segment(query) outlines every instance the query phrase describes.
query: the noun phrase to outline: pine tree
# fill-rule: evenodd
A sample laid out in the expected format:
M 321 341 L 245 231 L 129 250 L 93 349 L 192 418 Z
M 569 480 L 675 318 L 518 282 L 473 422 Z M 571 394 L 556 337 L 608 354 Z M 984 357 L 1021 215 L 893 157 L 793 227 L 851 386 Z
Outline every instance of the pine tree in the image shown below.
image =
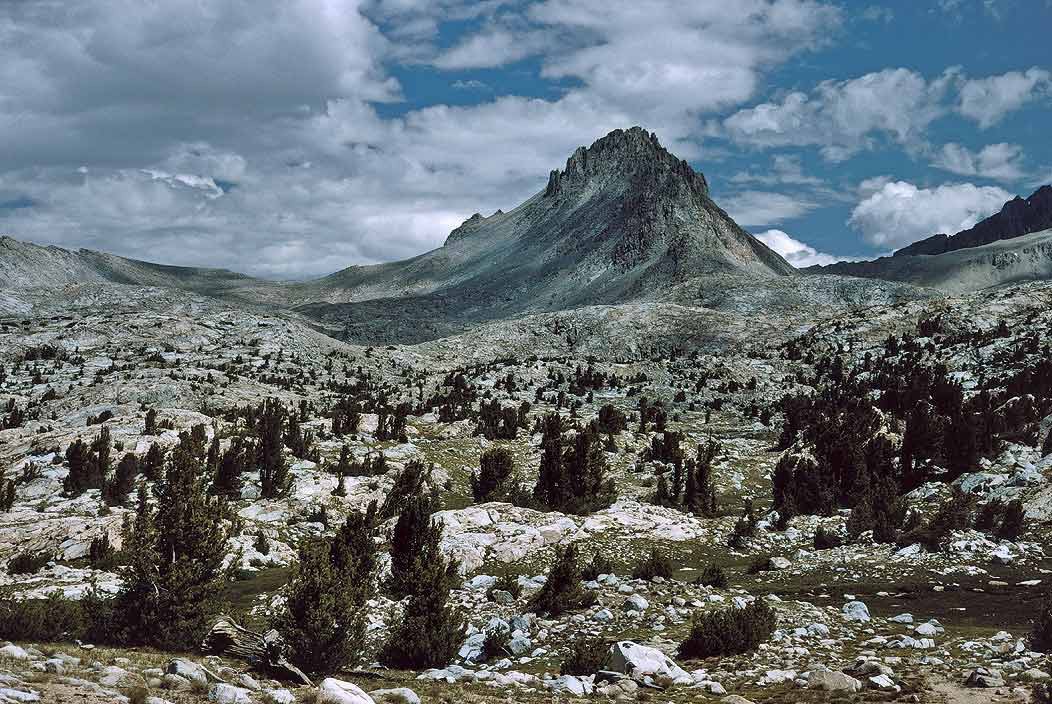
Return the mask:
M 373 540 L 376 505 L 372 502 L 366 514 L 352 514 L 332 539 L 306 538 L 299 547 L 299 560 L 289 584 L 287 598 L 277 619 L 277 628 L 283 634 L 298 665 L 311 673 L 328 674 L 355 663 L 362 658 L 366 623 L 366 603 L 374 593 L 373 573 L 376 565 L 376 547 Z
M 289 468 L 284 455 L 284 430 L 286 412 L 283 406 L 275 399 L 267 399 L 260 408 L 257 430 L 259 441 L 257 448 L 260 475 L 261 493 L 263 498 L 271 499 L 284 496 L 290 488 Z
M 133 453 L 127 453 L 120 461 L 113 476 L 107 480 L 103 488 L 103 498 L 108 505 L 116 505 L 123 504 L 134 486 L 134 481 L 139 472 L 138 459 Z
M 514 461 L 511 453 L 506 447 L 496 447 L 484 451 L 480 458 L 480 471 L 472 476 L 471 480 L 473 497 L 476 503 L 502 500 L 506 497 L 508 488 L 507 484 L 514 471 Z
M 545 584 L 530 600 L 527 610 L 540 614 L 547 614 L 555 617 L 567 611 L 587 606 L 594 600 L 594 596 L 583 589 L 581 585 L 581 572 L 578 565 L 576 549 L 572 544 L 557 550 L 554 562 L 549 570 Z
M 411 460 L 396 478 L 393 486 L 384 501 L 379 511 L 379 516 L 382 521 L 399 514 L 405 510 L 416 496 L 423 495 L 424 487 L 432 468 L 419 460 Z
M 387 584 L 387 588 L 394 598 L 400 599 L 413 593 L 419 584 L 421 568 L 420 557 L 432 543 L 437 544 L 441 537 L 441 524 L 431 520 L 433 500 L 419 491 L 408 499 L 396 522 L 392 537 L 390 553 L 391 561 L 391 575 Z
M 398 598 L 408 595 L 409 599 L 399 623 L 392 628 L 378 658 L 387 666 L 409 669 L 443 666 L 451 660 L 463 638 L 464 618 L 449 602 L 449 592 L 459 582 L 457 562 L 445 559 L 441 547 L 441 525 L 431 519 L 432 499 L 424 495 L 421 488 L 409 499 L 396 524 L 392 540 L 391 555 L 392 576 L 387 588 Z
M 229 447 L 222 454 L 215 472 L 211 490 L 213 494 L 234 499 L 240 498 L 243 481 L 241 475 L 250 469 L 257 453 L 254 443 L 244 438 L 238 437 L 233 439 Z
M 562 505 L 568 496 L 568 491 L 565 485 L 565 475 L 563 465 L 562 435 L 564 430 L 562 417 L 554 412 L 543 417 L 543 432 L 541 444 L 542 451 L 538 476 L 532 495 L 539 503 L 551 507 Z
M 707 442 L 698 446 L 694 469 L 692 473 L 695 486 L 696 500 L 696 507 L 689 509 L 706 517 L 714 517 L 717 512 L 717 505 L 715 484 L 712 472 L 712 465 L 721 448 L 720 444 L 710 438 Z
M 1052 428 L 1050 428 L 1049 432 L 1044 441 L 1042 448 L 1042 457 L 1046 457 L 1052 454 Z
M 459 581 L 456 562 L 448 562 L 435 550 L 429 559 L 422 559 L 418 580 L 418 588 L 410 595 L 400 620 L 391 630 L 379 654 L 379 661 L 389 667 L 415 670 L 432 667 L 443 667 L 451 661 L 463 640 L 465 629 L 463 616 L 449 601 L 449 592 Z
M 87 445 L 79 438 L 69 445 L 65 453 L 65 458 L 69 468 L 68 474 L 63 481 L 63 492 L 69 496 L 80 496 L 88 487 L 88 465 L 89 455 Z
M 151 408 L 146 413 L 144 435 L 157 435 L 158 428 L 157 427 L 157 411 Z
M 225 508 L 207 493 L 206 478 L 201 470 L 200 433 L 182 433 L 180 444 L 174 451 L 158 487 L 156 509 L 149 505 L 145 488 L 140 486 L 136 516 L 125 542 L 128 563 L 123 590 L 117 597 L 117 612 L 126 619 L 124 639 L 133 644 L 146 644 L 173 650 L 186 650 L 197 646 L 210 618 L 218 610 L 217 599 L 226 575 L 222 567 L 228 533 L 224 520 Z
M 140 468 L 144 476 L 151 481 L 157 481 L 161 478 L 165 461 L 165 452 L 163 447 L 158 443 L 153 443 L 150 447 Z

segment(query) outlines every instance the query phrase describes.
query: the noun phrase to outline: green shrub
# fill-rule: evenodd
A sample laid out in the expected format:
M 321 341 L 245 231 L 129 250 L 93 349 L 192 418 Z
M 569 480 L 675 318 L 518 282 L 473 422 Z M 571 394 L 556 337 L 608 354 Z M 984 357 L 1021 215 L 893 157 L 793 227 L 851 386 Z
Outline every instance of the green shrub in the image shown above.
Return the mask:
M 823 526 L 819 526 L 814 534 L 813 543 L 814 550 L 822 550 L 835 548 L 841 546 L 843 542 L 842 538 L 836 533 L 831 531 L 827 531 Z
M 557 550 L 554 562 L 547 575 L 547 581 L 533 597 L 527 606 L 527 610 L 536 613 L 557 616 L 567 611 L 585 607 L 595 602 L 595 595 L 584 590 L 581 585 L 580 572 L 577 562 L 577 555 L 573 544 Z
M 612 561 L 598 550 L 593 553 L 592 559 L 587 565 L 582 568 L 581 577 L 584 581 L 594 581 L 602 574 L 614 574 L 614 567 Z
M 1047 653 L 1052 652 L 1052 595 L 1049 595 L 1044 602 L 1040 611 L 1034 622 L 1028 638 L 1030 649 L 1039 652 Z
M 709 565 L 702 569 L 701 573 L 696 581 L 697 585 L 712 587 L 720 589 L 725 589 L 728 583 L 728 579 L 726 573 L 721 567 L 714 565 Z
M 730 608 L 705 612 L 695 616 L 692 622 L 690 634 L 681 644 L 678 652 L 680 658 L 702 658 L 738 654 L 753 650 L 771 637 L 776 625 L 776 616 L 768 604 L 759 599 L 743 608 Z
M 45 599 L 16 600 L 9 595 L 0 598 L 0 638 L 8 639 L 16 641 L 49 642 L 67 641 L 84 638 L 86 629 L 85 616 L 79 603 L 56 593 Z
M 13 575 L 23 575 L 34 574 L 47 565 L 54 557 L 53 553 L 43 551 L 39 552 L 32 552 L 28 550 L 18 554 L 8 562 L 8 572 Z
M 569 654 L 560 665 L 560 674 L 567 675 L 587 676 L 592 675 L 602 668 L 609 651 L 609 645 L 602 637 L 580 637 L 574 640 Z
M 516 599 L 520 597 L 522 593 L 522 586 L 519 582 L 517 576 L 509 573 L 498 578 L 492 586 L 487 591 L 487 597 L 490 601 L 494 600 L 493 593 L 496 591 L 504 591 L 509 593 Z
M 671 563 L 667 557 L 659 553 L 656 548 L 652 548 L 648 556 L 641 562 L 635 566 L 631 575 L 635 579 L 651 580 L 655 577 L 660 577 L 669 580 L 672 576 L 672 567 Z

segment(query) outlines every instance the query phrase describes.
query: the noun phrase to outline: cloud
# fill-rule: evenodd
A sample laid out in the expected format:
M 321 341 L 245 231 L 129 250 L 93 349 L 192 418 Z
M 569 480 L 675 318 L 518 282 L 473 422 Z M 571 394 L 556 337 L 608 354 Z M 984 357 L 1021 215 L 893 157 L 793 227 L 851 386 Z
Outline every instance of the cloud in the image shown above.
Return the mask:
M 977 186 L 970 183 L 946 184 L 931 188 L 920 188 L 906 181 L 885 181 L 878 186 L 874 181 L 867 183 L 863 198 L 853 210 L 848 223 L 861 233 L 867 242 L 885 248 L 898 248 L 936 233 L 952 234 L 967 228 L 1000 209 L 1013 195 L 1001 188 L 990 186 Z
M 943 146 L 932 164 L 937 167 L 956 174 L 968 176 L 979 176 L 985 178 L 1009 182 L 1017 181 L 1026 175 L 1022 166 L 1023 150 L 1018 144 L 998 143 L 985 146 L 977 154 L 959 144 L 951 142 Z
M 841 161 L 860 151 L 874 147 L 876 137 L 883 137 L 908 148 L 917 149 L 923 147 L 925 131 L 931 123 L 946 112 L 943 99 L 949 89 L 954 73 L 948 72 L 931 81 L 911 70 L 899 68 L 870 73 L 850 80 L 821 82 L 809 93 L 793 91 L 776 102 L 769 102 L 738 111 L 722 122 L 722 134 L 739 144 L 759 147 L 818 146 L 826 160 Z
M 454 89 L 461 90 L 485 90 L 490 87 L 484 82 L 474 79 L 468 80 L 456 80 L 451 85 Z
M 437 68 L 448 69 L 492 68 L 515 62 L 540 51 L 546 43 L 544 34 L 536 33 L 516 35 L 509 31 L 500 29 L 473 34 L 455 46 L 439 55 L 433 62 Z
M 792 237 L 784 231 L 776 229 L 770 229 L 754 235 L 759 240 L 779 254 L 794 267 L 801 268 L 816 265 L 826 265 L 845 260 L 847 258 L 821 253 L 812 247 Z
M 644 124 L 682 158 L 698 156 L 698 114 L 739 104 L 751 96 L 765 73 L 791 56 L 822 44 L 839 23 L 840 12 L 830 4 L 809 0 L 698 1 L 687 6 L 670 0 L 652 0 L 647 7 L 589 0 L 532 3 L 453 0 L 261 0 L 257 3 L 139 2 L 132 0 L 86 0 L 71 10 L 55 3 L 0 3 L 0 200 L 33 205 L 0 210 L 0 227 L 16 236 L 71 247 L 83 246 L 166 263 L 212 265 L 278 278 L 319 275 L 347 266 L 410 256 L 438 245 L 470 213 L 511 207 L 542 188 L 549 170 L 561 165 L 571 150 L 617 127 Z M 395 71 L 427 62 L 447 71 L 462 89 L 477 89 L 476 78 L 455 71 L 517 61 L 527 55 L 538 56 L 545 99 L 507 95 L 464 106 L 404 104 Z M 453 23 L 463 34 L 450 45 L 438 28 Z
M 800 157 L 796 155 L 778 154 L 772 157 L 769 169 L 757 172 L 749 171 L 738 172 L 729 179 L 733 183 L 757 183 L 766 185 L 787 184 L 817 186 L 825 183 L 822 179 L 805 174 L 802 166 Z
M 958 108 L 961 114 L 976 121 L 981 129 L 986 129 L 996 124 L 1009 113 L 1018 109 L 1028 102 L 1048 92 L 1052 76 L 1048 71 L 1037 67 L 1033 67 L 1024 72 L 1014 71 L 985 78 L 965 80 L 961 85 Z
M 800 198 L 795 198 L 779 193 L 750 190 L 746 190 L 720 200 L 724 208 L 738 224 L 747 227 L 755 227 L 772 225 L 801 216 L 818 207 L 817 203 Z

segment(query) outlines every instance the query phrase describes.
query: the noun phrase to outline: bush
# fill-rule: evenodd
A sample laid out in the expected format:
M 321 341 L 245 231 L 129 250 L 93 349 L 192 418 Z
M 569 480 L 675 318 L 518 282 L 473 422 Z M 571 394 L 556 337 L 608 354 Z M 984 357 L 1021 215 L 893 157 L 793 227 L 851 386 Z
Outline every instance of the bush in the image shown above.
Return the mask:
M 728 579 L 726 573 L 721 567 L 714 565 L 709 565 L 702 569 L 701 573 L 696 581 L 697 585 L 712 587 L 720 589 L 725 589 L 728 583 Z
M 487 631 L 486 635 L 482 648 L 482 656 L 484 661 L 488 661 L 496 657 L 504 655 L 508 653 L 507 646 L 510 639 L 510 631 L 505 628 L 496 627 Z
M 738 654 L 753 650 L 771 637 L 776 625 L 775 613 L 765 601 L 756 600 L 742 609 L 731 608 L 705 612 L 694 617 L 690 633 L 680 646 L 678 656 L 684 658 L 702 658 Z
M 742 513 L 735 525 L 731 536 L 728 541 L 728 546 L 734 549 L 740 549 L 744 546 L 747 539 L 755 535 L 757 522 L 751 499 L 746 499 L 743 504 L 743 508 Z
M 672 576 L 672 567 L 671 563 L 667 557 L 659 553 L 656 549 L 652 549 L 647 558 L 635 566 L 631 575 L 635 579 L 651 580 L 655 577 L 660 577 L 669 580 Z
M 508 573 L 498 578 L 494 584 L 487 591 L 487 597 L 490 601 L 494 600 L 493 595 L 494 591 L 504 591 L 509 593 L 516 599 L 520 597 L 522 593 L 522 586 L 519 582 L 517 576 Z
M 571 610 L 585 607 L 595 602 L 595 595 L 582 589 L 576 551 L 573 544 L 557 550 L 554 562 L 547 575 L 547 580 L 543 587 L 536 593 L 527 606 L 528 611 L 556 616 Z
M 23 575 L 34 574 L 47 565 L 55 556 L 49 552 L 32 552 L 28 550 L 18 554 L 8 562 L 8 572 L 13 575 Z
M 750 564 L 746 568 L 746 574 L 756 574 L 772 570 L 771 569 L 771 555 L 761 555 L 754 558 Z
M 1047 653 L 1052 652 L 1052 594 L 1050 594 L 1044 602 L 1036 620 L 1035 620 L 1028 638 L 1030 649 L 1039 652 Z
M 814 550 L 822 550 L 835 548 L 841 546 L 843 542 L 842 538 L 836 533 L 831 531 L 827 531 L 823 526 L 819 526 L 814 534 L 813 543 Z
M 17 641 L 44 642 L 70 641 L 83 638 L 86 630 L 85 616 L 79 603 L 56 593 L 45 599 L 34 599 L 19 601 L 8 595 L 0 598 L 0 637 Z
M 581 637 L 574 640 L 570 653 L 563 661 L 560 666 L 560 674 L 565 675 L 587 676 L 592 675 L 602 668 L 609 652 L 609 644 L 600 637 Z
M 602 574 L 614 574 L 614 567 L 612 561 L 599 551 L 597 550 L 593 555 L 591 562 L 582 569 L 581 574 L 582 581 L 594 581 Z

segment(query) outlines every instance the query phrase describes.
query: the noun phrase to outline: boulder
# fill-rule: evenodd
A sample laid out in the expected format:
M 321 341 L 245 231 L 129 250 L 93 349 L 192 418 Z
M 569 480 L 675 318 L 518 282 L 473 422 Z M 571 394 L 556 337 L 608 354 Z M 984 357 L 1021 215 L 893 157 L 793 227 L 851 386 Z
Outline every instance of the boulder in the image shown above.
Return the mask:
M 791 565 L 790 560 L 784 557 L 771 557 L 769 561 L 769 569 L 774 571 L 788 569 Z
M 27 660 L 31 659 L 31 655 L 26 650 L 19 646 L 14 644 L 9 644 L 0 648 L 0 657 L 11 659 L 23 660 Z
M 845 673 L 825 670 L 814 670 L 809 674 L 808 681 L 808 687 L 814 689 L 826 691 L 836 691 L 857 692 L 862 689 L 862 683 L 858 680 Z
M 318 690 L 323 700 L 331 704 L 375 704 L 374 699 L 355 684 L 333 678 L 326 678 L 320 684 Z
M 564 675 L 546 682 L 546 686 L 554 693 L 569 694 L 575 696 L 587 696 L 592 695 L 594 676 L 584 676 Z
M 421 704 L 421 699 L 413 690 L 405 687 L 400 688 L 380 689 L 369 693 L 378 704 Z
M 223 683 L 216 683 L 210 688 L 208 696 L 209 701 L 219 704 L 252 704 L 251 692 L 247 689 Z
M 980 667 L 972 671 L 965 680 L 965 686 L 977 688 L 997 688 L 1005 686 L 1005 682 L 999 670 L 990 668 Z
M 693 684 L 693 678 L 670 658 L 655 648 L 640 645 L 630 641 L 621 641 L 612 645 L 604 664 L 603 669 L 628 675 L 634 678 L 641 678 L 648 675 L 667 677 L 677 684 Z
M 633 594 L 626 599 L 622 606 L 623 610 L 630 612 L 644 612 L 649 606 L 649 602 L 641 596 Z
M 842 608 L 843 620 L 855 622 L 869 622 L 871 619 L 868 608 L 863 602 L 855 600 L 847 602 Z

